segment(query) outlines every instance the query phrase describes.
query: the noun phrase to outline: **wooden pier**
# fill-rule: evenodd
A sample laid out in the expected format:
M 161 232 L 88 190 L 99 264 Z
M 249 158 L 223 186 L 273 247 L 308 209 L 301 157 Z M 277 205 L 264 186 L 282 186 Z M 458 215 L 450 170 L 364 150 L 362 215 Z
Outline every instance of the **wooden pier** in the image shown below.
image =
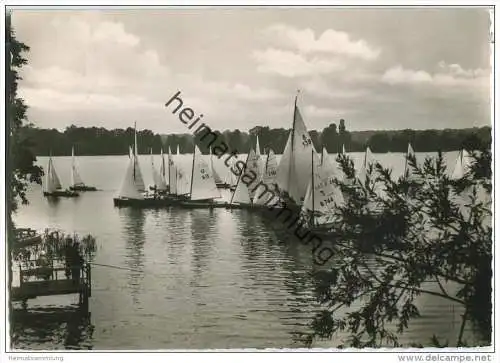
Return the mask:
M 79 266 L 74 266 L 69 269 L 63 266 L 59 267 L 53 262 L 48 266 L 36 266 L 36 261 L 29 261 L 34 267 L 29 267 L 21 268 L 19 272 L 19 287 L 12 287 L 11 296 L 13 301 L 22 301 L 25 305 L 27 300 L 42 296 L 77 294 L 79 295 L 79 305 L 88 308 L 88 300 L 91 295 L 91 268 L 89 262 Z
M 13 247 L 14 251 L 41 243 L 42 243 L 42 239 L 41 235 L 34 230 L 29 228 L 18 228 L 14 230 L 15 239 L 15 243 Z

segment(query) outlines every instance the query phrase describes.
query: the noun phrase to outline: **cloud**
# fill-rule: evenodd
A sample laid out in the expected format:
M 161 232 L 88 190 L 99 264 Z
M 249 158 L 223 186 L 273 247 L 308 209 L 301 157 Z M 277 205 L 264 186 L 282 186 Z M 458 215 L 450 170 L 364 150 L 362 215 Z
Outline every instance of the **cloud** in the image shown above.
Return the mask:
M 288 25 L 282 24 L 275 24 L 264 30 L 265 34 L 278 43 L 292 48 L 304 54 L 319 53 L 333 54 L 368 60 L 373 60 L 379 57 L 380 50 L 370 46 L 364 39 L 353 40 L 348 33 L 334 30 L 335 29 L 328 29 L 316 37 L 314 31 L 308 28 L 304 29 L 298 29 Z
M 228 98 L 246 102 L 263 101 L 270 101 L 282 98 L 284 95 L 280 92 L 273 89 L 261 87 L 251 87 L 247 85 L 239 83 L 232 83 L 220 81 L 210 81 L 192 75 L 184 74 L 179 77 L 178 82 L 186 85 L 188 90 L 193 94 L 210 98 Z
M 307 105 L 304 109 L 304 115 L 313 118 L 331 118 L 335 117 L 336 118 L 340 118 L 347 113 L 353 113 L 352 111 L 337 109 L 328 108 L 324 108 L 318 107 L 314 105 Z
M 306 58 L 305 56 L 288 51 L 273 48 L 269 48 L 264 51 L 253 51 L 253 57 L 258 63 L 257 69 L 259 72 L 277 74 L 286 77 L 294 77 L 316 75 L 327 74 L 335 71 L 339 71 L 345 69 L 345 64 L 335 59 L 323 59 L 318 57 Z
M 438 65 L 439 71 L 432 73 L 426 71 L 406 69 L 399 65 L 391 68 L 385 71 L 381 78 L 382 82 L 392 85 L 428 85 L 440 87 L 456 87 L 489 88 L 489 73 L 483 69 L 464 69 L 458 64 L 453 64 L 449 65 L 442 61 Z
M 20 96 L 28 100 L 31 107 L 54 111 L 67 110 L 74 110 L 91 109 L 95 110 L 110 109 L 114 109 L 118 108 L 127 109 L 161 108 L 161 105 L 149 101 L 143 97 L 131 95 L 115 95 L 99 93 L 91 93 L 73 92 L 69 93 L 55 90 L 30 88 L 25 87 L 20 90 Z
M 362 89 L 349 89 L 344 85 L 339 83 L 334 79 L 328 79 L 316 77 L 317 78 L 312 77 L 306 79 L 300 83 L 300 88 L 304 90 L 307 93 L 318 97 L 330 99 L 345 99 L 356 98 L 361 97 L 366 95 L 366 90 Z
M 208 79 L 204 76 L 181 72 L 173 72 L 161 58 L 157 50 L 146 47 L 140 36 L 127 31 L 123 23 L 105 20 L 98 16 L 79 16 L 57 17 L 47 24 L 45 44 L 50 41 L 51 51 L 47 53 L 39 43 L 34 44 L 30 55 L 34 53 L 37 57 L 20 70 L 24 79 L 21 83 L 19 92 L 37 116 L 49 112 L 60 115 L 67 114 L 71 111 L 93 113 L 95 119 L 89 119 L 85 122 L 105 119 L 113 109 L 118 115 L 126 110 L 131 115 L 142 111 L 144 116 L 158 119 L 166 115 L 164 104 L 177 90 L 181 90 L 186 104 L 209 118 L 226 118 L 229 111 L 236 114 L 242 119 L 249 116 L 245 108 L 249 103 L 260 102 L 272 102 L 283 97 L 281 93 L 271 88 L 250 86 L 241 82 L 228 82 Z M 69 43 L 76 46 L 68 48 Z M 126 122 L 121 118 L 120 123 Z
M 251 55 L 257 63 L 257 71 L 266 74 L 273 74 L 288 78 L 331 75 L 338 77 L 358 79 L 359 69 L 363 70 L 379 57 L 381 50 L 369 45 L 364 39 L 353 40 L 349 33 L 328 29 L 316 36 L 312 29 L 299 29 L 283 24 L 274 24 L 263 30 L 264 42 L 270 45 L 265 49 L 254 50 Z

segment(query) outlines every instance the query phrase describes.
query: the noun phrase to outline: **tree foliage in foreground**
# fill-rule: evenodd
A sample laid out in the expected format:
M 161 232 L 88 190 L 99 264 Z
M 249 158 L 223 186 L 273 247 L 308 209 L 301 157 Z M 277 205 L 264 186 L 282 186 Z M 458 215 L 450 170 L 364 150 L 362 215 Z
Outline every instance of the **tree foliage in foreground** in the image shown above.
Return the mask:
M 334 233 L 338 236 L 332 244 L 337 254 L 332 269 L 315 272 L 316 289 L 319 300 L 325 309 L 316 316 L 312 324 L 313 333 L 302 337 L 310 345 L 315 338 L 330 339 L 339 332 L 348 337 L 340 346 L 366 347 L 399 346 L 398 337 L 420 313 L 415 303 L 417 296 L 426 294 L 438 297 L 463 307 L 461 327 L 455 342 L 449 342 L 458 346 L 466 345 L 463 335 L 466 322 L 472 324 L 486 341 L 491 341 L 491 288 L 492 270 L 491 152 L 484 148 L 480 151 L 471 152 L 475 161 L 469 172 L 461 180 L 450 180 L 441 153 L 435 158 L 428 157 L 419 166 L 413 156 L 409 158 L 410 171 L 406 176 L 394 181 L 390 170 L 377 163 L 371 166 L 364 183 L 338 182 L 346 197 L 346 205 L 336 211 L 339 222 Z M 353 163 L 342 155 L 338 160 L 347 175 L 354 176 Z M 450 283 L 459 286 L 458 290 L 450 290 Z M 435 346 L 440 343 L 433 337 Z
M 7 81 L 6 104 L 8 105 L 6 118 L 8 126 L 7 131 L 8 142 L 7 157 L 7 170 L 9 183 L 8 194 L 9 210 L 16 211 L 19 200 L 24 204 L 28 203 L 26 196 L 27 187 L 29 183 L 36 183 L 41 184 L 41 178 L 43 174 L 42 168 L 35 165 L 36 157 L 32 151 L 34 146 L 32 140 L 24 135 L 22 131 L 30 125 L 27 118 L 27 107 L 22 98 L 18 97 L 17 91 L 18 87 L 18 81 L 22 79 L 19 74 L 19 70 L 22 66 L 27 64 L 27 60 L 23 57 L 23 53 L 29 51 L 29 47 L 23 43 L 16 40 L 14 32 L 10 26 L 10 19 L 8 16 L 6 23 L 6 44 L 7 48 L 6 57 L 6 64 L 11 64 L 7 72 Z

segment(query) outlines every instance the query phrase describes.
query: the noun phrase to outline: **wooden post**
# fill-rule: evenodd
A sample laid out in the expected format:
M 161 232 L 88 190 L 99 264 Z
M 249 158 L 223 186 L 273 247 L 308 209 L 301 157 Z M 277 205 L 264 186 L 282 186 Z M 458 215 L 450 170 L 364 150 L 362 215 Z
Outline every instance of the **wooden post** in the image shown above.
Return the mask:
M 92 284 L 91 273 L 91 267 L 90 263 L 88 263 L 86 264 L 87 270 L 87 278 L 88 292 L 88 296 L 91 297 Z

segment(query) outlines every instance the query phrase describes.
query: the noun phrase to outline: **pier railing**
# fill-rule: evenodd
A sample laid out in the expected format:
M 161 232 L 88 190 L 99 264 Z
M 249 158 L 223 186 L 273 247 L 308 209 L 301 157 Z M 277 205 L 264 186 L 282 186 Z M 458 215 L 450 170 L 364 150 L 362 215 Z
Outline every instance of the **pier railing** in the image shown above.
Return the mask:
M 21 267 L 19 273 L 19 287 L 13 287 L 11 294 L 14 300 L 21 300 L 25 301 L 32 298 L 43 296 L 73 294 L 78 293 L 80 296 L 80 301 L 83 302 L 91 296 L 91 268 L 89 263 L 84 263 L 80 265 L 65 266 L 61 261 L 55 260 L 50 261 L 45 261 L 43 265 L 39 265 L 39 261 L 26 261 L 25 266 Z

